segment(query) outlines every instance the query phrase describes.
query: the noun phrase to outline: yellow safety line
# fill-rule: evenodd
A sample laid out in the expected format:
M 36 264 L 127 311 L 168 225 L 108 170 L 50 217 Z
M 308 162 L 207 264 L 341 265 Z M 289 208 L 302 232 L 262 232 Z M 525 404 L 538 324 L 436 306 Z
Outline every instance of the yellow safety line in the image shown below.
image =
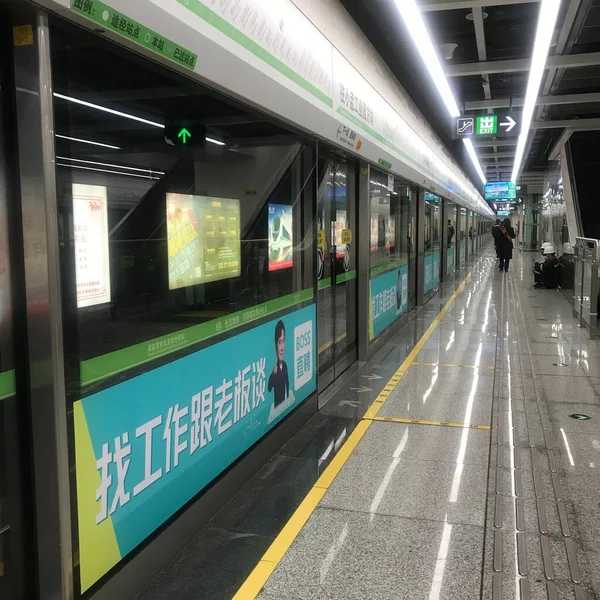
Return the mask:
M 492 426 L 487 425 L 453 422 L 408 418 L 386 417 L 376 417 L 370 420 L 373 421 L 409 424 L 414 424 L 434 426 L 477 429 L 486 430 L 490 430 Z
M 384 417 L 376 418 L 377 414 L 390 394 L 404 375 L 457 297 L 464 289 L 472 275 L 472 271 L 467 275 L 404 361 L 374 401 L 354 430 L 337 453 L 268 549 L 234 596 L 232 600 L 253 600 L 259 594 L 269 578 L 313 512 L 363 436 L 374 421 L 388 420 Z
M 454 367 L 471 369 L 475 369 L 494 370 L 493 366 L 472 365 L 458 364 L 440 363 L 430 362 L 414 362 L 411 366 L 429 366 L 450 367 Z
M 339 336 L 334 340 L 329 341 L 318 349 L 318 354 L 320 355 L 321 354 L 334 345 L 334 343 L 336 344 L 344 340 L 347 336 L 347 331 Z

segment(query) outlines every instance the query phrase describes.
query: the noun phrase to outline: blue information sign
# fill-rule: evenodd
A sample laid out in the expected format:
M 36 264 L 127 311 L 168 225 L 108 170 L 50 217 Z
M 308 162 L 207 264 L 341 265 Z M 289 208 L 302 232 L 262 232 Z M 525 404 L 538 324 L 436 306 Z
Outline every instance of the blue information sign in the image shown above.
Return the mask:
M 516 183 L 512 182 L 493 182 L 485 184 L 485 200 L 507 200 L 516 199 Z

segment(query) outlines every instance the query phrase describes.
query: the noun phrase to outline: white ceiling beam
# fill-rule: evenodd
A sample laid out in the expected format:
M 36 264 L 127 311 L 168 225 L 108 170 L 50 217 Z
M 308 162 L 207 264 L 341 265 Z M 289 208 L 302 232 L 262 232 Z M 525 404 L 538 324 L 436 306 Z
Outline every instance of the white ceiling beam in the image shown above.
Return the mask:
M 526 58 L 522 59 L 516 59 L 467 63 L 452 65 L 446 65 L 445 70 L 447 76 L 454 77 L 477 75 L 519 72 L 524 72 L 529 71 L 531 64 L 531 58 Z M 546 69 L 561 69 L 578 68 L 596 66 L 600 65 L 600 52 L 591 53 L 551 56 L 548 57 L 546 64 Z
M 487 61 L 487 53 L 485 35 L 483 12 L 482 7 L 474 7 L 472 9 L 473 20 L 479 61 Z M 492 96 L 488 73 L 482 76 L 482 84 L 485 100 L 491 100 Z M 497 151 L 497 147 L 493 147 L 495 153 Z
M 537 101 L 537 106 L 552 106 L 593 103 L 600 103 L 600 93 L 583 93 L 581 94 L 571 94 L 540 96 Z M 511 108 L 511 102 L 509 98 L 496 99 L 464 102 L 464 111 L 484 110 L 502 108 Z M 512 101 L 512 107 L 522 107 L 524 103 L 524 98 L 514 98 Z
M 419 5 L 420 11 L 427 12 L 453 10 L 457 10 L 488 7 L 493 6 L 502 6 L 520 4 L 535 2 L 539 2 L 539 0 L 420 0 Z
M 582 3 L 582 0 L 570 0 L 563 22 L 554 53 L 557 54 L 563 54 L 567 44 L 569 36 L 574 24 L 580 7 Z
M 485 165 L 481 165 L 487 170 L 507 170 L 511 169 L 513 165 L 513 161 L 509 161 L 505 162 L 500 162 L 497 164 Z
M 553 55 L 562 55 L 565 51 L 567 43 L 583 0 L 570 0 L 558 38 L 557 43 L 553 51 Z M 548 96 L 552 91 L 555 81 L 558 83 L 562 77 L 563 71 L 556 67 L 552 67 L 547 71 L 541 91 L 541 96 Z M 534 119 L 538 120 L 542 118 L 546 112 L 544 108 L 547 105 L 541 105 L 538 101 L 538 108 L 536 109 Z
M 499 140 L 481 140 L 473 139 L 473 143 L 475 147 L 489 147 L 512 146 L 517 146 L 517 138 L 509 138 L 511 139 Z
M 600 118 L 585 118 L 583 119 L 571 119 L 561 120 L 539 121 L 533 121 L 531 125 L 531 129 L 545 129 L 568 128 L 577 131 L 591 131 L 600 130 Z
M 476 38 L 476 43 L 478 51 L 478 58 L 481 63 L 487 61 L 487 55 L 485 38 L 484 25 L 483 12 L 481 7 L 473 7 L 472 12 Z
M 576 21 L 578 13 L 582 7 L 583 1 L 589 6 L 590 0 L 570 0 L 563 21 L 556 45 L 552 51 L 554 56 L 548 57 L 547 66 L 551 58 L 555 58 L 559 55 L 563 55 L 565 51 Z M 564 73 L 564 69 L 551 64 L 545 75 L 540 95 L 545 98 L 555 89 Z M 542 105 L 537 103 L 533 117 L 535 121 L 540 121 L 546 114 L 546 105 Z M 523 155 L 525 163 L 527 161 L 532 147 L 535 135 L 530 135 Z
M 500 158 L 510 158 L 515 156 L 515 152 L 506 151 L 508 152 L 498 152 L 490 154 L 479 154 L 480 161 L 485 160 L 494 160 Z
M 563 150 L 564 146 L 574 132 L 574 129 L 566 128 L 561 135 L 552 148 L 549 154 L 548 159 L 550 161 L 555 161 L 559 153 Z

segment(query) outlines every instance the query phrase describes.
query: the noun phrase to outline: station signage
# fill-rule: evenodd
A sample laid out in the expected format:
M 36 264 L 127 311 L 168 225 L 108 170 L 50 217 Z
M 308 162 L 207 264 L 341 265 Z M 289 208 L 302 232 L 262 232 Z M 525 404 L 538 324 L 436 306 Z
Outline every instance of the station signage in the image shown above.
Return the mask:
M 201 147 L 206 146 L 206 126 L 198 120 L 190 119 L 180 120 L 169 121 L 165 123 L 164 135 L 165 143 L 170 146 L 179 147 Z
M 515 182 L 487 182 L 484 187 L 484 196 L 486 201 L 505 200 L 514 200 L 517 196 L 517 187 Z
M 501 138 L 512 137 L 516 137 L 520 134 L 521 128 L 521 113 L 488 113 L 480 115 L 455 117 L 453 123 L 453 139 L 470 138 L 482 138 L 497 137 Z

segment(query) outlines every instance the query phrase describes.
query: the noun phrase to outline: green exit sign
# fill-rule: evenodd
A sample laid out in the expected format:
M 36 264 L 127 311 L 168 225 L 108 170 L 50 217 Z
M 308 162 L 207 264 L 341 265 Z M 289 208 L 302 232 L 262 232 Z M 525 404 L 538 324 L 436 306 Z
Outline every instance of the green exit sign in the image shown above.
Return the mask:
M 476 135 L 496 135 L 498 131 L 498 115 L 486 115 L 484 116 L 478 116 L 476 119 Z
M 178 135 L 178 139 L 182 139 L 181 140 L 184 145 L 187 143 L 188 139 L 192 137 L 192 134 L 184 127 L 179 131 Z
M 165 125 L 164 135 L 166 144 L 175 147 L 201 147 L 206 145 L 206 127 L 200 121 L 193 119 L 168 121 Z

